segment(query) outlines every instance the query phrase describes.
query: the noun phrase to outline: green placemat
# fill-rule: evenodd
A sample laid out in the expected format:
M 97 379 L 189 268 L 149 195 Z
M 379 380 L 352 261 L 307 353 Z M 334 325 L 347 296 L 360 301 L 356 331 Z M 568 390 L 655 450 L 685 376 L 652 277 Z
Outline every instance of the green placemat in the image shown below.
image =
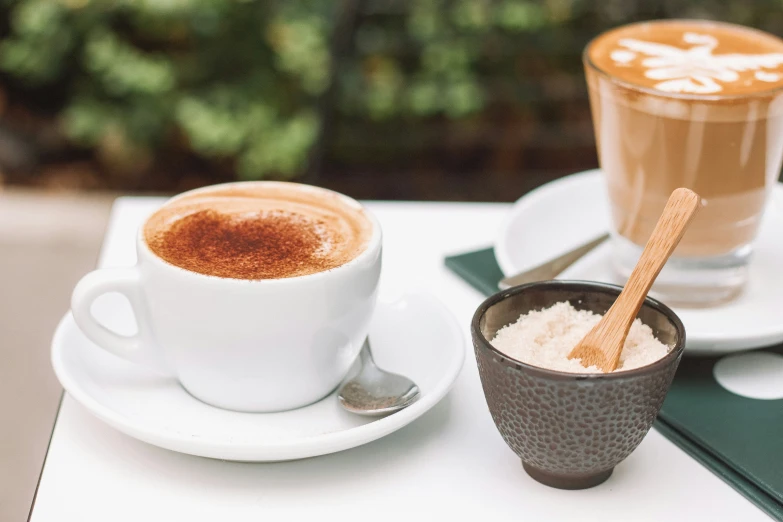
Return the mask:
M 488 296 L 498 291 L 498 283 L 503 278 L 503 274 L 495 259 L 492 247 L 445 258 L 445 264 L 449 268 L 472 286 L 487 296 Z
M 783 468 L 780 464 L 783 453 L 783 400 L 754 400 L 731 393 L 718 384 L 713 375 L 713 367 L 720 358 L 683 358 L 655 425 L 657 430 L 775 519 L 783 521 Z M 492 249 L 488 248 L 445 258 L 445 265 L 483 294 L 488 295 L 497 292 L 497 284 L 503 276 L 497 263 Z M 783 345 L 764 350 L 783 354 Z

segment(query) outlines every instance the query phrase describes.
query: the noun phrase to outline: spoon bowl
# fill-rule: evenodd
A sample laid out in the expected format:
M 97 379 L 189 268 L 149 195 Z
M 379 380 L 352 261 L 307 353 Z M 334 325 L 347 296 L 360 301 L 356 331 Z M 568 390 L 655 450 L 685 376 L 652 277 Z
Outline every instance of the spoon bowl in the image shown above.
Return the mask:
M 364 342 L 360 355 L 361 368 L 358 374 L 343 384 L 338 393 L 338 398 L 342 407 L 352 413 L 367 416 L 380 416 L 390 414 L 400 410 L 414 403 L 420 397 L 420 389 L 410 378 L 380 369 L 373 360 L 368 337 Z

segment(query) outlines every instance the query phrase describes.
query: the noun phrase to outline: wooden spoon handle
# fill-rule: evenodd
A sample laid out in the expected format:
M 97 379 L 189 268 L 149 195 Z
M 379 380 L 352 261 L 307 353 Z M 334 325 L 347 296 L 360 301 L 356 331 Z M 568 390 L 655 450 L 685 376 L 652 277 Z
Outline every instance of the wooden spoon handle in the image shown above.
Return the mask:
M 684 188 L 678 188 L 672 193 L 654 230 L 645 247 L 637 264 L 631 274 L 622 293 L 612 308 L 625 308 L 627 315 L 632 323 L 646 296 L 658 275 L 680 241 L 691 221 L 701 205 L 700 197 L 691 190 Z
M 631 326 L 648 292 L 659 273 L 679 242 L 701 203 L 699 196 L 688 189 L 679 188 L 672 193 L 657 224 L 625 286 L 619 296 L 604 316 L 572 350 L 568 358 L 579 358 L 584 366 L 597 365 L 604 372 L 614 371 L 617 367 L 623 347 Z

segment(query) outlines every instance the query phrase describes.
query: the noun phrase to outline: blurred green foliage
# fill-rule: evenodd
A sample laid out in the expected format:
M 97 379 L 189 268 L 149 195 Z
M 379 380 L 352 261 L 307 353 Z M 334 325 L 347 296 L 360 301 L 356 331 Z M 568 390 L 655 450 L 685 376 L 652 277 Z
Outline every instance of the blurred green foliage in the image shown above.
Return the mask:
M 58 120 L 64 133 L 74 143 L 95 149 L 99 159 L 130 171 L 172 148 L 182 148 L 200 157 L 231 162 L 238 178 L 293 177 L 303 172 L 324 128 L 327 111 L 347 121 L 379 122 L 397 119 L 420 121 L 433 118 L 463 120 L 494 106 L 512 110 L 547 111 L 546 117 L 557 118 L 558 103 L 582 89 L 580 52 L 588 39 L 608 27 L 641 19 L 673 16 L 719 18 L 777 31 L 783 27 L 780 0 L 762 0 L 755 6 L 711 0 L 692 2 L 627 0 L 34 0 L 0 0 L 8 16 L 8 29 L 0 44 L 0 69 L 20 83 L 59 92 Z M 330 45 L 335 32 L 350 30 L 350 37 L 336 55 Z M 351 27 L 334 28 L 348 9 Z M 554 108 L 543 105 L 541 99 L 556 101 Z
M 332 59 L 328 44 L 341 3 L 322 0 L 242 1 L 228 0 L 8 0 L 10 32 L 0 45 L 0 69 L 29 85 L 66 89 L 66 100 L 59 115 L 63 132 L 77 144 L 96 148 L 104 161 L 130 169 L 184 137 L 185 145 L 202 157 L 235 159 L 237 176 L 244 179 L 295 175 L 303 171 L 310 151 L 318 137 L 322 121 L 318 100 L 331 84 Z M 545 4 L 525 0 L 461 1 L 422 0 L 415 2 L 376 2 L 381 17 L 372 18 L 373 2 L 362 2 L 354 40 L 346 55 L 337 87 L 339 111 L 374 120 L 406 115 L 426 117 L 442 113 L 455 119 L 481 110 L 485 98 L 477 66 L 482 56 L 477 40 L 490 31 L 528 31 L 548 23 Z M 402 56 L 395 55 L 395 45 L 404 47 Z
M 99 148 L 100 156 L 116 166 L 132 169 L 141 160 L 183 139 L 194 153 L 209 158 L 235 158 L 238 178 L 255 179 L 271 173 L 285 178 L 301 172 L 320 128 L 315 102 L 329 84 L 330 60 L 328 45 L 333 4 L 316 0 L 301 0 L 250 2 L 219 0 L 25 0 L 10 2 L 10 34 L 0 45 L 0 68 L 31 86 L 49 86 L 67 91 L 59 119 L 64 133 L 78 145 Z
M 355 61 L 348 77 L 343 79 L 349 92 L 352 85 L 361 85 L 356 96 L 344 98 L 346 111 L 364 112 L 372 118 L 381 119 L 396 115 L 423 116 L 443 114 L 451 118 L 459 118 L 476 112 L 484 107 L 486 100 L 487 80 L 485 60 L 492 60 L 495 53 L 491 45 L 506 36 L 534 31 L 551 23 L 546 3 L 533 0 L 420 0 L 406 3 L 405 16 L 399 17 L 396 24 L 390 16 L 368 17 L 358 29 L 356 41 L 357 53 L 363 59 Z M 503 71 L 508 75 L 513 75 L 513 68 Z

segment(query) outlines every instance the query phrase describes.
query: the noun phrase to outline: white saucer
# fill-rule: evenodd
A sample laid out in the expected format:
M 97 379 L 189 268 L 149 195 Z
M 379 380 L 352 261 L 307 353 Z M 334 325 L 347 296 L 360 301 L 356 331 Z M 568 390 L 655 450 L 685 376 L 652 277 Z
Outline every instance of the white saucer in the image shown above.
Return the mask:
M 442 303 L 427 294 L 407 294 L 393 301 L 380 300 L 372 323 L 370 337 L 376 361 L 382 368 L 409 376 L 421 388 L 421 398 L 408 408 L 384 418 L 374 419 L 357 416 L 342 410 L 334 393 L 318 403 L 292 411 L 269 414 L 249 414 L 223 410 L 204 404 L 190 396 L 175 380 L 160 377 L 110 354 L 89 342 L 75 324 L 69 312 L 63 319 L 55 332 L 52 348 L 52 360 L 55 373 L 68 393 L 97 417 L 125 434 L 166 449 L 199 456 L 239 461 L 282 461 L 317 456 L 352 448 L 380 438 L 401 428 L 424 414 L 446 395 L 459 373 L 465 358 L 464 338 L 458 323 Z M 122 303 L 103 301 L 100 316 L 125 315 Z
M 783 184 L 776 184 L 758 236 L 746 288 L 739 297 L 727 304 L 706 309 L 674 308 L 687 328 L 687 352 L 691 354 L 718 354 L 766 346 L 783 342 Z M 559 179 L 534 190 L 517 201 L 500 231 L 495 244 L 495 254 L 502 271 L 506 276 L 531 268 L 579 245 L 609 229 L 609 213 L 607 197 L 600 171 L 592 170 Z M 603 244 L 560 275 L 559 279 L 577 279 L 613 282 L 609 259 L 610 245 Z

